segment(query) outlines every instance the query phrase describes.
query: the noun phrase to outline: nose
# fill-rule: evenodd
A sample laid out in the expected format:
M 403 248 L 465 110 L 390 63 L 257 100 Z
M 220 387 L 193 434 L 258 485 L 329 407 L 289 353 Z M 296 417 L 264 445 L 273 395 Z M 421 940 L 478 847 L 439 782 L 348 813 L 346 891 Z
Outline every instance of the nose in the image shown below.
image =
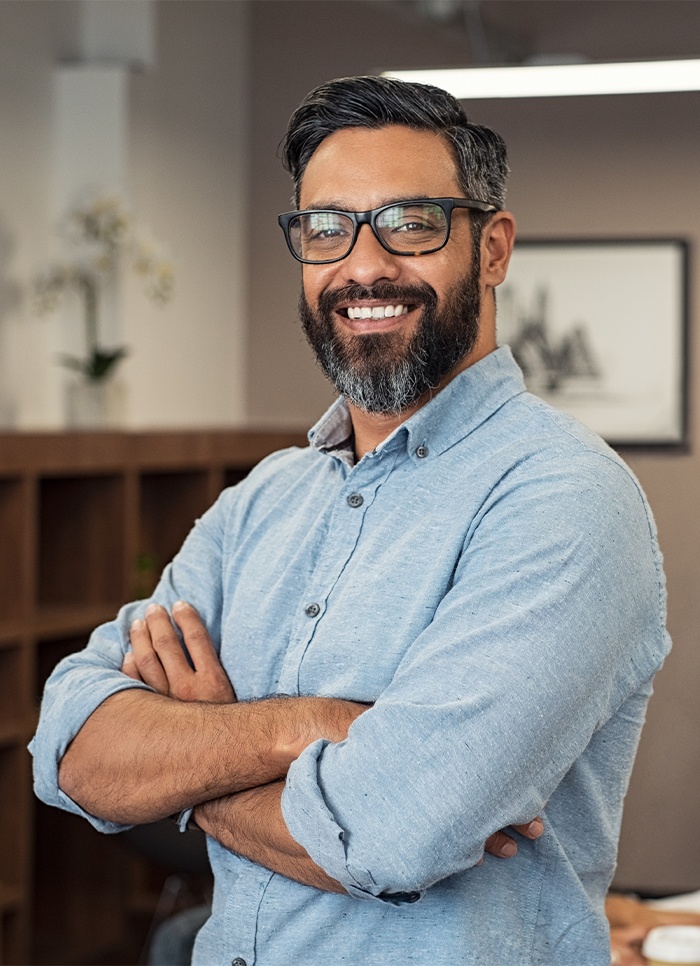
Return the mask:
M 380 244 L 369 224 L 360 226 L 355 244 L 349 255 L 338 264 L 346 284 L 355 283 L 367 286 L 381 280 L 388 280 L 395 281 L 401 273 L 400 256 L 393 255 Z

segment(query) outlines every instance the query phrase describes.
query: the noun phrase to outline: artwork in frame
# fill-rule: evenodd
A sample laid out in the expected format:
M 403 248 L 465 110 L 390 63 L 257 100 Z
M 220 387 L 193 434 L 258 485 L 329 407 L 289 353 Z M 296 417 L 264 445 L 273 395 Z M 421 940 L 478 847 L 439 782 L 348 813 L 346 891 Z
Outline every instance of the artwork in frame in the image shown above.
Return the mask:
M 685 374 L 687 319 L 687 244 L 680 240 L 608 240 L 517 241 L 506 281 L 498 290 L 498 342 L 509 344 L 525 375 L 529 390 L 581 420 L 615 446 L 682 446 L 685 442 Z

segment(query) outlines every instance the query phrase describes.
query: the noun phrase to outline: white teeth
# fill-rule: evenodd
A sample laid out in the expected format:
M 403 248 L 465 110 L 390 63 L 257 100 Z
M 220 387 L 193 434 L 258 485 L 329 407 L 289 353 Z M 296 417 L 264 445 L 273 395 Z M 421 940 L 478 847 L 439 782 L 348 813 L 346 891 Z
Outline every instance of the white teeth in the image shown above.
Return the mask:
M 405 305 L 400 304 L 393 306 L 394 305 L 367 307 L 369 306 L 355 307 L 351 306 L 347 308 L 347 314 L 350 319 L 368 319 L 370 318 L 378 320 L 397 316 L 408 313 L 408 309 Z

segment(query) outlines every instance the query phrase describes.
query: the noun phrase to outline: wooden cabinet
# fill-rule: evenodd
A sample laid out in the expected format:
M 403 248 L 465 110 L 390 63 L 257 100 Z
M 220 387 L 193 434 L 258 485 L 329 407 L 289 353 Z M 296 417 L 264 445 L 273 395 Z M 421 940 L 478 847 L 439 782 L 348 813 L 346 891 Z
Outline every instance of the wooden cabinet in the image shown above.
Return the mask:
M 144 905 L 143 888 L 150 870 L 117 836 L 100 836 L 85 821 L 35 802 L 31 789 L 31 759 L 25 748 L 35 729 L 38 706 L 45 679 L 60 658 L 84 646 L 94 626 L 112 618 L 123 601 L 147 595 L 194 522 L 225 486 L 237 482 L 265 455 L 287 445 L 306 445 L 304 435 L 278 432 L 213 431 L 209 432 L 128 433 L 0 434 L 0 964 L 110 962 L 109 949 L 117 949 L 136 905 Z

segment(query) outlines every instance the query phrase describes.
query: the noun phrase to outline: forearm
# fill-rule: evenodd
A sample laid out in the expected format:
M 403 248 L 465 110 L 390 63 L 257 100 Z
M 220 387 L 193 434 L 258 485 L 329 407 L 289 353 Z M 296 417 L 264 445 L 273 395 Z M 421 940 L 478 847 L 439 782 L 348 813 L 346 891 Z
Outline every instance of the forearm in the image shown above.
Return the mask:
M 277 781 L 271 784 L 251 789 L 201 804 L 195 810 L 195 819 L 207 834 L 213 837 L 227 849 L 300 883 L 328 892 L 345 893 L 342 885 L 323 871 L 309 856 L 305 849 L 292 838 L 283 819 L 280 803 L 284 782 Z
M 276 780 L 285 775 L 289 765 L 307 744 L 320 737 L 341 740 L 351 720 L 364 709 L 349 702 L 308 698 L 291 698 L 225 705 L 200 702 L 185 702 L 139 689 L 131 689 L 111 696 L 89 717 L 69 747 L 60 764 L 59 779 L 60 788 L 90 814 L 110 821 L 133 824 L 155 821 L 188 806 Z

